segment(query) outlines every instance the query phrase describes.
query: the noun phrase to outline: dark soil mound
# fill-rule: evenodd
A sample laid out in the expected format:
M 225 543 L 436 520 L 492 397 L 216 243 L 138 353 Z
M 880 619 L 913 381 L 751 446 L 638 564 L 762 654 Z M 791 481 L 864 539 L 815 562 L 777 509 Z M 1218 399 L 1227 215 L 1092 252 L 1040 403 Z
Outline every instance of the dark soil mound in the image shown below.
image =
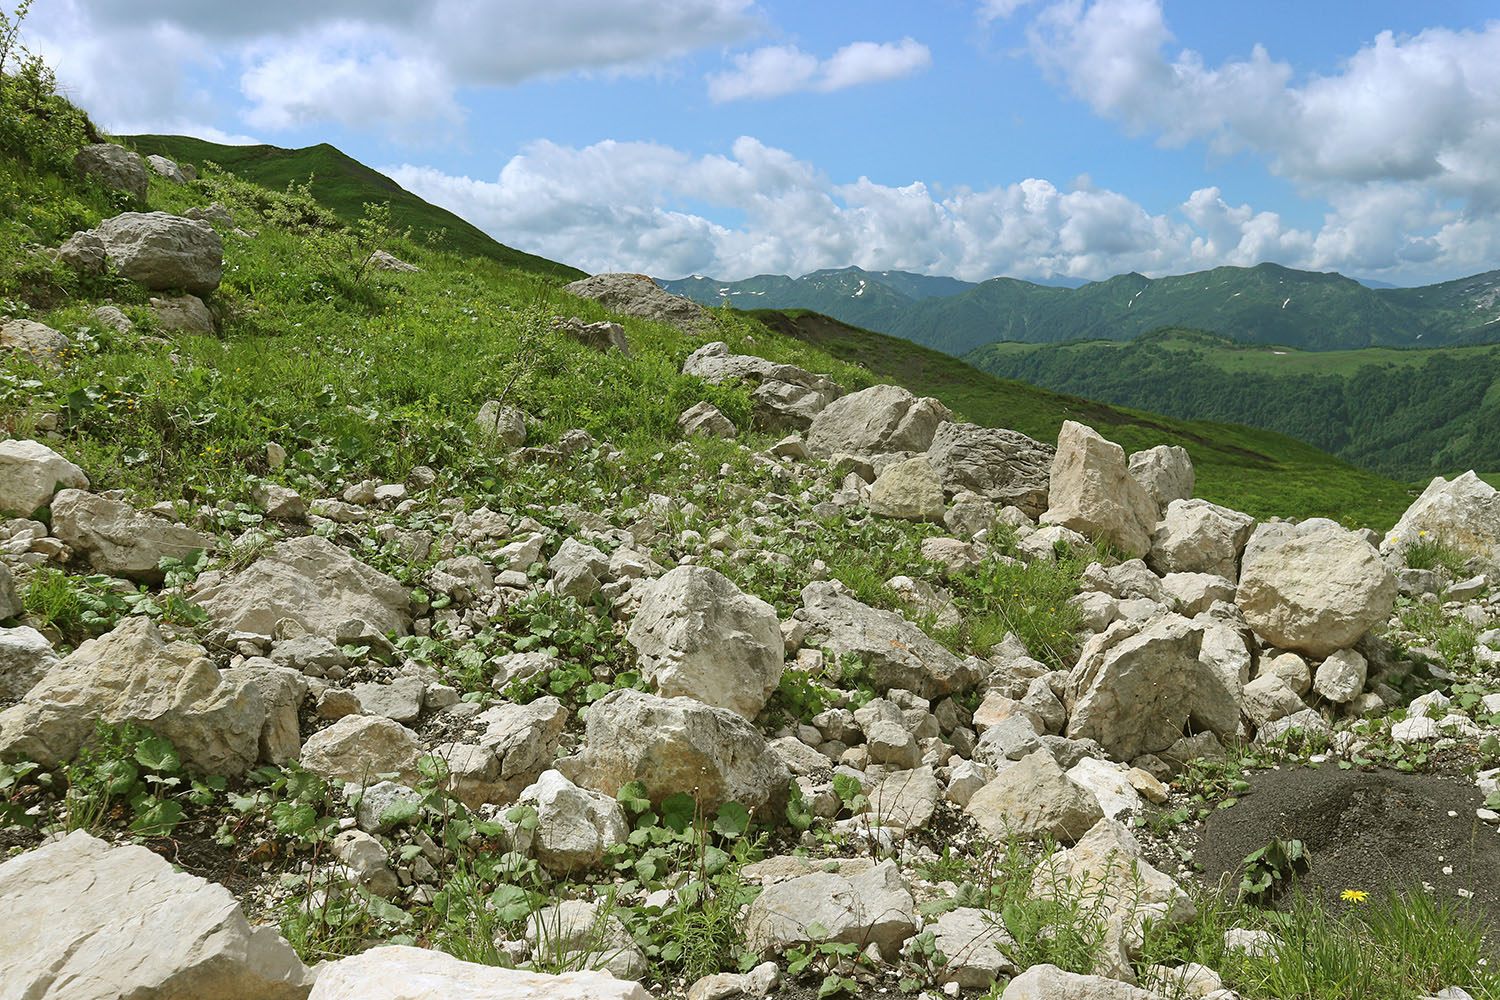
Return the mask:
M 1438 896 L 1472 906 L 1474 914 L 1488 925 L 1491 945 L 1500 944 L 1500 830 L 1477 819 L 1475 812 L 1484 802 L 1472 780 L 1461 776 L 1410 774 L 1392 771 L 1341 770 L 1331 763 L 1318 767 L 1270 770 L 1250 778 L 1251 790 L 1235 805 L 1210 817 L 1194 852 L 1207 883 L 1236 885 L 1243 858 L 1274 838 L 1301 840 L 1310 852 L 1310 870 L 1300 883 L 1305 894 L 1316 894 L 1337 913 L 1349 906 L 1338 898 L 1346 888 L 1375 892 L 1424 885 Z

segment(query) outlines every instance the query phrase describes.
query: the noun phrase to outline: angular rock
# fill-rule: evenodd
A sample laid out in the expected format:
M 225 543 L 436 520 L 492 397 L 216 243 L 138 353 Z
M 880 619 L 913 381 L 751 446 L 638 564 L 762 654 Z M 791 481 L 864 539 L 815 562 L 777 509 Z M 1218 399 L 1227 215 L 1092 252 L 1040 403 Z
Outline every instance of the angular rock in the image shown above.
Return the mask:
M 801 593 L 808 626 L 808 645 L 827 647 L 837 658 L 852 653 L 873 666 L 875 685 L 881 689 L 903 688 L 929 700 L 973 687 L 980 677 L 976 662 L 958 658 L 900 615 L 870 607 L 856 600 L 838 581 L 822 581 L 809 584 Z
M 944 511 L 944 496 L 942 486 L 931 464 L 924 454 L 887 467 L 877 478 L 870 489 L 868 504 L 870 512 L 878 516 L 922 522 L 941 522 Z
M 1072 421 L 1064 421 L 1050 470 L 1048 510 L 1041 517 L 1045 522 L 1066 527 L 1088 536 L 1101 536 L 1128 556 L 1143 556 L 1150 550 L 1152 533 L 1156 524 L 1156 504 L 1130 473 L 1124 450 L 1085 425 Z
M 677 428 L 683 437 L 702 436 L 706 437 L 733 438 L 739 433 L 733 423 L 713 404 L 704 401 L 696 404 L 680 414 L 676 423 Z
M 524 705 L 504 704 L 497 705 L 480 714 L 475 722 L 486 727 L 478 742 L 495 755 L 496 763 L 493 784 L 487 795 L 487 800 L 499 803 L 511 802 L 546 770 L 552 767 L 569 714 L 556 697 L 547 695 Z
M 1255 527 L 1255 519 L 1249 515 L 1202 500 L 1172 500 L 1156 528 L 1146 562 L 1160 574 L 1181 573 L 1208 573 L 1228 579 L 1232 583 L 1238 580 L 1240 557 Z
M 595 300 L 611 311 L 671 325 L 688 332 L 697 332 L 709 324 L 708 312 L 696 302 L 664 291 L 647 275 L 626 273 L 602 273 L 564 285 L 563 290 L 578 297 Z
M 564 873 L 596 867 L 602 860 L 608 847 L 625 842 L 630 831 L 622 808 L 616 800 L 600 793 L 580 788 L 555 769 L 542 772 L 536 782 L 523 791 L 517 801 L 518 805 L 529 805 L 536 809 L 538 824 L 531 840 L 536 860 L 551 872 Z
M 1067 737 L 1096 739 L 1115 759 L 1126 760 L 1168 748 L 1182 736 L 1183 726 L 1193 709 L 1199 670 L 1198 658 L 1203 638 L 1203 627 L 1171 613 L 1143 623 L 1119 622 L 1087 641 L 1069 678 L 1065 702 L 1069 710 Z
M 944 516 L 944 525 L 956 535 L 964 539 L 972 539 L 981 531 L 994 530 L 998 511 L 995 503 L 977 494 L 966 492 L 961 492 L 955 495 Z
M 71 345 L 70 338 L 46 325 L 32 320 L 18 319 L 0 324 L 0 349 L 13 351 L 42 366 L 53 369 L 60 368 L 66 352 Z
M 950 496 L 966 490 L 1002 506 L 1015 506 L 1031 517 L 1038 517 L 1046 510 L 1050 468 L 1056 450 L 1015 431 L 950 421 L 938 425 L 927 454 L 946 491 Z
M 49 504 L 60 483 L 63 488 L 86 489 L 90 482 L 81 469 L 45 445 L 33 440 L 9 439 L 0 442 L 0 511 L 8 511 L 24 517 Z
M 1009 956 L 1017 945 L 996 912 L 972 907 L 958 907 L 941 915 L 932 927 L 935 947 L 949 960 L 939 974 L 939 982 L 952 982 L 964 989 L 987 989 L 1001 974 L 1013 974 L 1018 970 Z
M 141 201 L 145 199 L 149 183 L 149 175 L 144 162 L 139 155 L 113 143 L 100 143 L 82 147 L 74 157 L 73 165 L 80 173 L 94 178 L 110 189 L 124 191 Z
M 632 354 L 624 328 L 620 324 L 608 321 L 602 321 L 587 323 L 576 317 L 557 323 L 557 329 L 571 339 L 599 353 L 606 353 L 612 349 L 629 358 Z
M 602 971 L 571 972 L 558 975 L 466 962 L 439 951 L 402 946 L 381 946 L 320 966 L 315 986 L 306 1000 L 651 1000 L 651 995 L 637 982 L 617 979 Z
M 57 248 L 55 255 L 59 261 L 86 274 L 97 275 L 103 274 L 106 268 L 106 250 L 102 240 L 91 231 L 77 232 Z
M 265 718 L 258 740 L 260 760 L 279 765 L 295 759 L 301 752 L 300 709 L 308 691 L 307 681 L 299 670 L 272 666 L 253 667 L 248 665 L 223 671 L 224 681 L 236 685 L 247 682 L 259 691 L 265 710 Z
M 815 455 L 826 458 L 842 451 L 863 457 L 898 452 L 925 452 L 932 443 L 939 424 L 953 416 L 938 400 L 928 397 L 919 398 L 900 386 L 876 385 L 832 401 L 818 414 L 808 431 L 807 448 Z
M 1141 798 L 1128 775 L 1129 769 L 1121 764 L 1084 757 L 1065 772 L 1070 780 L 1093 793 L 1106 817 L 1116 819 L 1135 813 L 1142 807 Z
M 23 626 L 15 628 L 0 628 L 0 700 L 20 699 L 49 671 L 61 662 L 47 639 L 33 628 Z M 15 612 L 5 606 L 4 597 L 0 594 L 0 617 L 12 617 Z
M 897 771 L 886 776 L 868 795 L 870 801 L 869 812 L 882 826 L 914 831 L 925 828 L 932 818 L 938 802 L 943 798 L 944 791 L 930 766 L 922 766 L 914 769 Z
M 420 715 L 426 686 L 419 677 L 398 677 L 391 683 L 366 682 L 355 684 L 353 689 L 364 714 L 388 718 L 403 724 L 415 720 Z
M 273 927 L 252 928 L 229 890 L 196 876 L 174 871 L 168 862 L 141 846 L 113 847 L 81 830 L 0 864 L 0 908 L 7 916 L 0 924 L 0 980 L 6 996 L 53 1000 L 115 1000 L 122 997 L 233 997 L 239 1000 L 304 1000 L 314 977 Z
M 195 551 L 211 549 L 216 545 L 213 537 L 156 517 L 141 515 L 126 502 L 108 500 L 101 496 L 74 489 L 65 489 L 54 496 L 51 504 L 53 534 L 87 559 L 96 571 L 151 582 L 159 582 L 164 575 L 157 563 L 165 557 L 180 559 Z
M 1191 900 L 1172 878 L 1155 868 L 1143 857 L 1138 843 L 1127 827 L 1114 819 L 1101 819 L 1071 848 L 1058 851 L 1036 869 L 1031 892 L 1038 898 L 1076 899 L 1082 893 L 1086 911 L 1095 900 L 1110 915 L 1122 920 L 1127 938 L 1138 940 L 1144 923 L 1148 920 L 1177 924 L 1193 920 L 1197 911 Z
M 1500 493 L 1470 470 L 1450 481 L 1436 476 L 1422 494 L 1404 513 L 1382 542 L 1381 551 L 1403 557 L 1406 550 L 1420 541 L 1434 541 L 1454 547 L 1478 562 L 1475 570 L 1493 574 L 1500 573 Z
M 1239 725 L 1244 687 L 1248 681 L 1251 665 L 1250 652 L 1238 631 L 1222 624 L 1205 626 L 1198 656 L 1199 668 L 1191 702 L 1189 720 L 1196 731 L 1206 730 L 1227 736 L 1235 733 Z
M 1259 728 L 1303 710 L 1305 706 L 1297 693 L 1288 686 L 1282 677 L 1276 674 L 1262 674 L 1246 684 L 1243 690 L 1242 704 L 1245 715 Z
M 1130 475 L 1155 502 L 1159 519 L 1172 501 L 1191 499 L 1195 483 L 1195 476 L 1189 453 L 1180 446 L 1159 445 L 1130 455 L 1128 465 Z
M 887 960 L 894 959 L 904 941 L 916 932 L 915 902 L 894 860 L 887 860 L 852 877 L 832 872 L 814 872 L 766 886 L 752 904 L 745 920 L 745 948 L 770 958 L 817 940 L 877 947 Z M 821 925 L 827 935 L 821 938 L 813 936 L 812 925 Z
M 150 618 L 132 616 L 102 637 L 86 641 L 42 676 L 19 703 L 0 713 L 0 758 L 26 757 L 48 767 L 70 761 L 94 732 L 96 722 L 135 723 L 173 741 L 186 768 L 198 774 L 237 776 L 256 763 L 266 711 L 258 688 L 245 677 L 228 678 L 213 666 L 202 647 L 184 642 L 165 643 Z
M 641 780 L 654 806 L 676 792 L 695 790 L 703 809 L 713 812 L 726 802 L 736 801 L 764 819 L 778 818 L 787 796 L 790 773 L 754 726 L 730 710 L 714 708 L 688 698 L 665 699 L 633 690 L 617 690 L 589 706 L 583 751 L 562 770 L 575 783 L 613 796 L 626 782 Z
M 343 549 L 320 537 L 310 535 L 277 543 L 251 565 L 196 593 L 192 599 L 214 617 L 222 631 L 273 635 L 278 621 L 288 617 L 316 636 L 336 636 L 343 624 L 356 619 L 377 634 L 406 635 L 411 625 L 409 590 L 396 580 L 351 557 Z
M 187 180 L 177 163 L 164 156 L 153 154 L 145 158 L 147 164 L 153 172 L 173 183 L 178 185 L 185 184 Z
M 582 900 L 567 900 L 558 904 L 542 908 L 528 918 L 525 934 L 535 962 L 544 966 L 606 970 L 617 979 L 630 980 L 643 978 L 650 969 L 647 960 L 619 919 L 609 912 L 603 901 L 593 903 Z
M 527 415 L 516 407 L 505 405 L 495 400 L 487 400 L 481 407 L 476 417 L 476 423 L 482 435 L 495 441 L 506 447 L 519 447 L 524 444 L 527 436 Z
M 750 397 L 752 420 L 756 427 L 768 433 L 777 433 L 791 431 L 805 431 L 827 403 L 841 394 L 841 389 L 829 382 L 830 389 L 815 388 L 799 383 L 767 379 L 753 390 Z M 820 376 L 813 376 L 820 381 L 827 382 Z
M 339 719 L 331 726 L 308 737 L 303 746 L 300 759 L 302 766 L 326 778 L 337 778 L 362 785 L 372 783 L 380 775 L 395 774 L 395 780 L 413 787 L 422 779 L 417 765 L 423 751 L 414 733 L 393 720 L 375 716 L 348 715 Z
M 331 845 L 332 856 L 344 867 L 346 876 L 352 884 L 363 886 L 379 897 L 389 899 L 395 897 L 399 891 L 399 882 L 395 872 L 389 867 L 389 856 L 378 839 L 361 830 L 353 829 L 343 831 L 336 835 Z
M 1012 835 L 1028 839 L 1045 835 L 1069 844 L 1081 837 L 1103 817 L 1102 809 L 1093 794 L 1070 780 L 1047 750 L 1039 750 L 1000 771 L 995 778 L 972 796 L 964 811 L 974 817 L 983 832 L 993 839 L 1002 841 Z
M 662 697 L 685 696 L 754 719 L 778 685 L 783 671 L 784 644 L 776 611 L 771 605 L 742 591 L 718 571 L 705 566 L 680 566 L 645 586 L 639 609 L 625 638 L 639 653 L 642 675 L 653 683 Z
M 695 350 L 684 363 L 683 373 L 700 377 L 714 384 L 737 378 L 758 384 L 752 395 L 752 418 L 759 429 L 771 432 L 806 430 L 819 412 L 830 402 L 842 395 L 842 388 L 824 376 L 812 373 L 793 365 L 781 364 L 751 355 L 732 355 L 724 342 L 713 342 Z
M 211 292 L 218 287 L 222 276 L 223 248 L 219 234 L 207 223 L 161 212 L 125 213 L 102 221 L 94 231 L 105 244 L 107 256 L 121 275 L 154 290 L 181 288 L 196 294 Z
M 1000 1000 L 1164 1000 L 1160 995 L 1105 976 L 1075 974 L 1066 972 L 1051 964 L 1033 965 L 1010 981 L 1000 996 Z
M 1179 613 L 1191 617 L 1208 610 L 1216 602 L 1232 603 L 1236 592 L 1235 585 L 1224 577 L 1206 573 L 1186 572 L 1173 572 L 1161 578 L 1162 590 L 1169 606 L 1174 602 Z
M 1341 704 L 1349 702 L 1363 690 L 1367 675 L 1368 660 L 1356 650 L 1348 649 L 1332 652 L 1318 668 L 1312 686 L 1317 693 L 1332 702 Z
M 213 313 L 201 298 L 187 294 L 173 297 L 153 297 L 149 302 L 156 314 L 160 328 L 167 331 L 184 332 L 205 335 L 211 335 L 217 331 L 217 322 Z
M 1339 649 L 1351 647 L 1367 632 L 1386 621 L 1392 610 L 1397 590 L 1394 572 L 1362 536 L 1325 519 L 1310 519 L 1299 524 L 1263 523 L 1252 536 L 1244 552 L 1236 602 L 1250 627 L 1272 645 L 1322 658 Z

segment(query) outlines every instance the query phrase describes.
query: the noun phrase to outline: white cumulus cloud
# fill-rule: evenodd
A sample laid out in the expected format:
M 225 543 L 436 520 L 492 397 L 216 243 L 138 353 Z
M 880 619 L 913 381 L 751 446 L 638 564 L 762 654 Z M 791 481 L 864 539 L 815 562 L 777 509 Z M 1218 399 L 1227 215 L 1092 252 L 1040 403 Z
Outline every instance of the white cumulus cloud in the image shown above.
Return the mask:
M 854 86 L 902 78 L 921 71 L 931 65 L 931 53 L 927 46 L 908 36 L 897 42 L 880 43 L 861 41 L 845 45 L 824 61 L 790 45 L 768 46 L 732 56 L 733 69 L 708 75 L 708 94 L 716 102 L 744 99 L 764 99 L 801 91 L 829 92 Z

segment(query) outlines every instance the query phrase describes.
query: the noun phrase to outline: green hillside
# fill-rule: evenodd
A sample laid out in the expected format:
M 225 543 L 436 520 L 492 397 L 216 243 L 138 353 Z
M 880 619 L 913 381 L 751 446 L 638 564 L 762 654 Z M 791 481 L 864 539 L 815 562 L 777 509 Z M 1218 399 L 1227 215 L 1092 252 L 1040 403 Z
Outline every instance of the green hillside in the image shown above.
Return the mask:
M 1275 430 L 1322 448 L 1354 464 L 1403 480 L 1417 480 L 1464 471 L 1500 468 L 1500 345 L 1418 350 L 1369 349 L 1337 352 L 1309 352 L 1287 347 L 1245 344 L 1199 331 L 1164 329 L 1127 342 L 1089 341 L 1042 345 L 990 344 L 971 353 L 966 360 L 990 373 L 1128 406 L 1146 406 L 1177 417 L 1230 421 Z
M 819 348 L 844 361 L 862 365 L 878 376 L 943 400 L 963 418 L 983 425 L 1012 428 L 1044 441 L 1054 441 L 1064 419 L 1086 422 L 1130 451 L 1169 443 L 1188 449 L 1197 473 L 1196 495 L 1261 516 L 1328 516 L 1385 529 L 1411 501 L 1410 491 L 1398 483 L 1342 462 L 1311 446 L 1276 432 L 1202 420 L 1185 420 L 1105 404 L 990 375 L 945 354 L 902 339 L 874 333 L 804 310 L 754 310 L 748 314 L 769 328 Z
M 122 137 L 122 141 L 143 155 L 159 154 L 181 162 L 199 164 L 210 161 L 242 178 L 275 190 L 284 190 L 288 184 L 310 182 L 313 195 L 347 224 L 360 218 L 365 202 L 389 203 L 393 222 L 400 228 L 410 228 L 419 239 L 432 232 L 438 245 L 455 253 L 483 257 L 529 272 L 571 280 L 585 276 L 584 271 L 506 246 L 453 213 L 429 203 L 400 187 L 396 182 L 324 143 L 295 150 L 265 145 L 225 145 L 185 136 L 137 135 Z
M 1152 279 L 1133 272 L 1070 289 L 1001 277 L 971 286 L 932 277 L 919 284 L 903 272 L 868 272 L 853 268 L 814 272 L 797 279 L 763 275 L 739 283 L 697 278 L 662 283 L 671 290 L 715 305 L 725 298 L 738 307 L 809 308 L 848 322 L 959 355 L 994 341 L 1049 343 L 1085 339 L 1124 341 L 1166 325 L 1206 329 L 1249 343 L 1291 344 L 1311 351 L 1345 350 L 1376 346 L 1407 347 L 1483 343 L 1500 340 L 1500 271 L 1420 288 L 1375 290 L 1339 274 L 1300 271 L 1267 263 L 1248 268 L 1234 267 Z

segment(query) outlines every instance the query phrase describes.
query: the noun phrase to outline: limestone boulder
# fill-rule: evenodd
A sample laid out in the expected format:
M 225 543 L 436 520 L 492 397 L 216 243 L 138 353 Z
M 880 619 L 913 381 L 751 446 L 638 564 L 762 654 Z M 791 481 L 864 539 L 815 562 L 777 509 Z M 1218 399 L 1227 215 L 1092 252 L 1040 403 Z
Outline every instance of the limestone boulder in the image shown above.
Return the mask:
M 406 634 L 411 626 L 410 593 L 399 581 L 357 560 L 326 539 L 311 535 L 277 543 L 253 564 L 194 594 L 192 599 L 213 617 L 222 631 L 271 635 L 281 619 L 290 619 L 317 636 L 338 636 L 344 624 L 356 619 L 376 634 Z
M 42 323 L 24 319 L 18 319 L 0 324 L 0 349 L 14 352 L 29 360 L 49 369 L 59 369 L 72 342 L 68 336 Z
M 790 772 L 754 726 L 738 714 L 683 697 L 666 699 L 633 690 L 617 690 L 589 706 L 583 752 L 558 767 L 575 783 L 614 796 L 626 782 L 641 780 L 654 806 L 676 792 L 695 790 L 702 808 L 713 812 L 726 802 L 736 801 L 762 818 L 779 820 L 787 796 Z
M 751 396 L 753 421 L 759 429 L 772 433 L 806 430 L 815 418 L 828 404 L 842 395 L 842 388 L 828 378 L 793 365 L 779 363 L 755 356 L 732 354 L 724 342 L 713 342 L 695 350 L 683 364 L 683 373 L 717 383 L 738 379 L 757 384 Z
M 1000 996 L 1000 1000 L 1163 1000 L 1161 995 L 1106 976 L 1069 973 L 1051 964 L 1033 965 L 1010 981 Z
M 19 699 L 60 661 L 47 639 L 33 628 L 23 626 L 14 628 L 0 628 L 0 700 L 6 701 Z M 0 617 L 12 617 L 15 612 L 6 607 L 4 599 L 0 595 Z
M 106 268 L 107 255 L 103 241 L 91 231 L 77 232 L 57 248 L 54 254 L 59 261 L 86 274 L 97 275 L 103 274 Z
M 1128 937 L 1138 940 L 1146 920 L 1177 924 L 1193 920 L 1197 912 L 1190 898 L 1171 877 L 1152 866 L 1142 854 L 1140 846 L 1126 825 L 1114 819 L 1102 818 L 1070 848 L 1059 850 L 1038 867 L 1033 878 L 1032 893 L 1036 898 L 1073 899 L 1083 894 L 1086 909 L 1096 900 L 1104 913 L 1120 919 Z
M 1049 509 L 1041 516 L 1044 522 L 1069 528 L 1090 537 L 1103 537 L 1128 556 L 1143 556 L 1151 549 L 1151 536 L 1156 524 L 1156 503 L 1130 473 L 1124 450 L 1081 423 L 1064 421 L 1049 476 Z
M 203 775 L 238 776 L 256 763 L 266 710 L 258 687 L 243 677 L 228 677 L 215 668 L 202 647 L 186 642 L 165 642 L 150 618 L 132 616 L 101 637 L 87 641 L 46 672 L 18 703 L 0 713 L 0 758 L 26 757 L 48 767 L 71 761 L 101 720 L 109 724 L 135 723 L 173 741 L 186 768 Z
M 808 629 L 807 645 L 827 647 L 837 658 L 852 653 L 873 667 L 875 684 L 882 689 L 902 688 L 931 700 L 975 686 L 980 676 L 977 661 L 960 659 L 900 615 L 864 605 L 838 581 L 819 581 L 807 585 L 801 593 Z
M 1277 522 L 1260 525 L 1252 536 L 1244 553 L 1236 602 L 1248 624 L 1271 645 L 1321 658 L 1335 651 L 1353 646 L 1365 633 L 1388 620 L 1397 594 L 1396 574 L 1364 537 L 1325 519 L 1311 519 L 1296 525 Z
M 1156 527 L 1147 561 L 1151 568 L 1163 575 L 1174 573 L 1203 573 L 1217 575 L 1233 582 L 1238 580 L 1240 557 L 1255 526 L 1255 519 L 1249 515 L 1202 500 L 1178 500 L 1168 503 L 1162 520 Z
M 149 183 L 149 175 L 145 164 L 139 155 L 113 143 L 99 143 L 82 147 L 74 157 L 74 168 L 80 173 L 95 179 L 108 188 L 125 192 L 140 200 L 145 199 Z
M 868 504 L 871 513 L 883 517 L 922 522 L 941 522 L 944 512 L 944 495 L 942 485 L 928 458 L 923 454 L 889 466 L 882 471 L 870 488 Z
M 1240 723 L 1244 687 L 1249 679 L 1252 659 L 1244 639 L 1237 630 L 1221 623 L 1205 624 L 1198 656 L 1199 667 L 1191 701 L 1189 718 L 1193 729 L 1198 732 L 1207 731 L 1225 736 L 1235 735 Z
M 179 185 L 184 184 L 188 181 L 183 172 L 176 162 L 164 156 L 153 154 L 145 158 L 147 164 L 153 172 L 173 183 Z
M 952 413 L 938 400 L 928 397 L 919 398 L 900 386 L 875 385 L 833 401 L 818 414 L 808 431 L 807 447 L 814 455 L 826 458 L 838 453 L 869 456 L 901 452 L 925 452 L 931 446 L 939 424 L 952 419 Z
M 770 959 L 793 947 L 804 946 L 818 940 L 876 946 L 887 960 L 895 959 L 903 942 L 917 932 L 915 901 L 894 860 L 886 860 L 854 876 L 833 872 L 815 872 L 781 881 L 764 888 L 751 906 L 745 921 L 745 947 Z M 819 938 L 813 925 L 819 925 L 827 933 Z
M 321 966 L 309 1000 L 651 1000 L 651 996 L 638 982 L 618 979 L 603 971 L 568 972 L 558 975 L 466 962 L 440 951 L 403 946 L 381 946 Z
M 557 329 L 571 339 L 602 354 L 614 350 L 628 358 L 633 356 L 623 325 L 608 321 L 586 323 L 575 316 L 557 324 Z
M 395 721 L 379 716 L 347 715 L 306 739 L 299 758 L 302 766 L 326 778 L 336 778 L 360 784 L 373 783 L 377 775 L 394 774 L 401 783 L 414 787 L 421 779 L 418 762 L 422 755 L 422 748 L 413 732 Z
M 646 275 L 626 273 L 602 273 L 564 285 L 563 290 L 579 297 L 597 301 L 608 310 L 674 326 L 689 332 L 697 332 L 709 325 L 708 313 L 702 306 L 686 298 L 668 293 Z
M 683 696 L 754 719 L 781 680 L 785 648 L 777 613 L 771 605 L 742 591 L 724 575 L 707 566 L 679 566 L 645 586 L 639 610 L 625 638 L 639 653 L 642 675 L 656 685 L 658 694 L 667 698 Z
M 1474 571 L 1500 575 L 1500 492 L 1480 478 L 1471 470 L 1451 480 L 1436 476 L 1382 541 L 1381 552 L 1403 559 L 1407 549 L 1421 541 L 1436 542 L 1454 547 L 1475 560 Z
M 0 562 L 0 619 L 7 619 L 19 617 L 25 612 L 24 604 L 15 584 L 14 579 L 9 568 Z
M 927 454 L 948 496 L 968 491 L 1002 506 L 1015 506 L 1034 519 L 1046 511 L 1050 468 L 1056 450 L 1013 430 L 946 421 L 938 426 Z
M 564 873 L 593 868 L 600 864 L 607 849 L 615 844 L 624 843 L 630 831 L 623 809 L 615 799 L 597 792 L 579 788 L 556 770 L 549 770 L 542 773 L 534 784 L 525 789 L 516 801 L 518 805 L 534 807 L 538 822 L 532 838 L 532 850 L 537 860 L 552 873 Z
M 212 311 L 197 295 L 185 294 L 171 297 L 152 297 L 150 304 L 157 317 L 159 327 L 163 330 L 212 336 L 217 330 L 217 321 Z
M 815 388 L 801 383 L 767 379 L 751 392 L 751 410 L 752 420 L 756 427 L 768 433 L 777 433 L 806 430 L 829 401 L 841 394 L 841 389 L 830 382 L 831 388 Z M 814 377 L 825 382 L 820 375 Z
M 738 432 L 734 424 L 713 404 L 704 401 L 698 403 L 681 413 L 675 424 L 683 437 L 701 436 L 705 437 L 734 438 Z
M 1313 689 L 1321 696 L 1332 702 L 1340 704 L 1349 702 L 1363 690 L 1367 678 L 1368 660 L 1354 648 L 1333 652 L 1318 667 L 1312 683 Z
M 1165 749 L 1179 739 L 1193 708 L 1203 634 L 1202 627 L 1181 616 L 1169 613 L 1143 622 L 1118 622 L 1086 642 L 1068 679 L 1065 702 L 1070 713 L 1065 735 L 1072 739 L 1091 738 L 1098 741 L 1115 760 L 1126 760 Z
M 475 421 L 481 435 L 506 447 L 517 448 L 524 444 L 527 436 L 527 416 L 523 411 L 515 407 L 506 405 L 496 400 L 487 400 L 480 408 Z
M 0 442 L 0 510 L 27 517 L 39 508 L 48 506 L 59 486 L 66 489 L 87 489 L 90 481 L 80 468 L 45 445 L 33 440 L 9 439 Z
M 932 926 L 935 947 L 949 960 L 938 975 L 941 982 L 953 982 L 963 989 L 988 989 L 1000 975 L 1011 975 L 1017 971 L 1015 964 L 1008 956 L 1014 952 L 1016 944 L 996 912 L 972 907 L 958 907 L 941 915 Z
M 1161 445 L 1130 454 L 1128 463 L 1130 475 L 1151 497 L 1156 505 L 1158 518 L 1165 512 L 1172 501 L 1191 499 L 1195 484 L 1195 475 L 1188 451 L 1180 446 Z
M 126 213 L 104 220 L 94 231 L 104 243 L 108 258 L 121 275 L 154 290 L 181 288 L 196 295 L 210 292 L 218 287 L 222 276 L 223 246 L 219 234 L 207 223 L 161 212 Z
M 221 886 L 182 872 L 146 848 L 134 845 L 113 847 L 81 830 L 0 864 L 0 908 L 7 916 L 0 924 L 0 980 L 6 996 L 51 1000 L 115 1000 L 122 997 L 234 997 L 240 1000 L 304 1000 L 315 978 L 273 927 L 252 928 L 231 892 Z
M 569 713 L 556 697 L 548 695 L 523 705 L 506 703 L 497 704 L 476 717 L 476 723 L 484 728 L 478 740 L 479 745 L 494 754 L 495 761 L 494 771 L 486 797 L 489 802 L 509 803 L 553 764 Z
M 975 793 L 964 808 L 976 820 L 984 834 L 1001 842 L 1010 836 L 1032 839 L 1046 835 L 1065 843 L 1072 843 L 1081 837 L 1103 817 L 1101 806 L 1093 794 L 1070 779 L 1049 752 L 1042 748 L 1001 769 L 995 778 Z
M 649 963 L 619 918 L 611 914 L 603 901 L 592 902 L 574 899 L 541 908 L 527 919 L 525 938 L 530 947 L 534 962 L 545 966 L 574 969 L 604 970 L 618 980 L 639 980 L 649 972 Z
M 164 577 L 158 561 L 167 557 L 180 559 L 196 551 L 214 549 L 214 537 L 157 517 L 141 515 L 130 504 L 75 489 L 59 491 L 52 501 L 52 530 L 54 535 L 87 560 L 96 571 L 151 582 L 158 582 Z

